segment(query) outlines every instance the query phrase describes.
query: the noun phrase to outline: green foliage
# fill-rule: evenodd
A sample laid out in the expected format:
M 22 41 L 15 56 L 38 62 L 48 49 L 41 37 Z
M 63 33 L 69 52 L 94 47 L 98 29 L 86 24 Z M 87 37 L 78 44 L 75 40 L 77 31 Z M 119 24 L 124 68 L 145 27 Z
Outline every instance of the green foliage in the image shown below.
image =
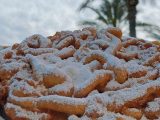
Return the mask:
M 87 0 L 81 5 L 80 10 L 86 9 L 86 8 L 91 10 L 96 13 L 97 17 L 96 20 L 97 20 L 107 25 L 110 25 L 115 27 L 120 25 L 119 24 L 123 21 L 126 20 L 127 12 L 126 13 L 127 9 L 126 5 L 125 0 L 103 0 L 101 4 L 98 8 L 95 8 L 91 3 L 96 0 Z M 93 24 L 94 22 L 85 21 L 81 23 L 89 25 L 91 25 L 91 23 Z
M 137 22 L 137 26 L 140 27 L 149 34 L 149 36 L 154 38 L 158 40 L 160 40 L 160 27 L 152 24 L 141 22 Z
M 128 8 L 127 4 L 128 0 L 101 0 L 101 4 L 97 7 L 96 7 L 91 3 L 98 2 L 100 1 L 98 0 L 86 0 L 80 7 L 80 11 L 82 10 L 89 9 L 94 12 L 97 16 L 96 20 L 85 20 L 79 23 L 82 25 L 86 25 L 95 26 L 99 28 L 100 28 L 101 24 L 100 23 L 111 26 L 118 27 L 120 26 L 120 24 L 128 22 L 129 19 L 127 18 L 128 16 Z M 147 23 L 142 22 L 138 22 L 137 21 L 136 26 L 142 28 L 144 32 L 145 31 L 148 32 L 149 36 L 160 40 L 160 27 L 158 27 L 154 25 Z M 131 2 L 133 1 L 128 1 Z M 146 2 L 148 2 L 147 0 Z

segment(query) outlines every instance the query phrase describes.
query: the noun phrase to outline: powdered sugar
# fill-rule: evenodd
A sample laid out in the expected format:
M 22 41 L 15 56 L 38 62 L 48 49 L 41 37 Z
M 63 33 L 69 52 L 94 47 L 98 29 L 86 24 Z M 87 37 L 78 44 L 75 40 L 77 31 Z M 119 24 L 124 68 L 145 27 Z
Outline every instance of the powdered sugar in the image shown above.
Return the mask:
M 137 120 L 135 119 L 134 118 L 123 115 L 122 115 L 118 113 L 109 112 L 107 111 L 104 115 L 103 117 L 98 118 L 98 120 L 115 120 L 119 119 L 132 120 Z
M 45 113 L 41 113 L 35 112 L 27 111 L 24 109 L 20 107 L 10 103 L 8 103 L 5 105 L 6 109 L 12 109 L 15 113 L 15 115 L 21 119 L 27 118 L 31 120 L 36 120 L 47 119 L 48 115 Z
M 55 38 L 51 40 L 40 35 L 34 35 L 29 37 L 14 48 L 10 48 L 0 51 L 0 85 L 3 87 L 3 83 L 1 81 L 8 80 L 8 94 L 6 102 L 6 109 L 12 110 L 13 108 L 16 117 L 32 119 L 35 120 L 51 116 L 47 111 L 56 111 L 63 115 L 69 114 L 67 115 L 76 114 L 69 117 L 70 120 L 80 119 L 85 120 L 89 119 L 106 120 L 124 119 L 132 120 L 133 118 L 128 116 L 123 113 L 123 108 L 129 108 L 130 112 L 134 112 L 139 109 L 143 109 L 146 111 L 155 111 L 159 110 L 159 98 L 154 97 L 159 97 L 158 91 L 160 87 L 159 68 L 159 56 L 158 48 L 150 43 L 131 38 L 127 41 L 121 40 L 110 34 L 105 30 L 95 32 L 88 30 L 70 32 L 64 31 L 59 33 L 59 37 Z M 131 59 L 125 59 L 124 56 L 118 56 L 118 52 L 121 52 L 122 54 L 131 55 Z M 132 53 L 138 54 L 138 56 L 132 58 Z M 122 82 L 119 82 L 122 76 L 126 79 Z M 154 98 L 154 101 L 150 101 L 150 96 Z M 80 118 L 74 115 L 80 115 Z M 148 104 L 147 108 L 144 106 Z M 38 112 L 31 112 L 33 111 L 40 111 Z
M 154 98 L 154 101 L 148 103 L 148 106 L 145 110 L 149 112 L 150 111 L 154 112 L 159 111 L 160 111 L 160 98 L 156 98 L 155 100 Z

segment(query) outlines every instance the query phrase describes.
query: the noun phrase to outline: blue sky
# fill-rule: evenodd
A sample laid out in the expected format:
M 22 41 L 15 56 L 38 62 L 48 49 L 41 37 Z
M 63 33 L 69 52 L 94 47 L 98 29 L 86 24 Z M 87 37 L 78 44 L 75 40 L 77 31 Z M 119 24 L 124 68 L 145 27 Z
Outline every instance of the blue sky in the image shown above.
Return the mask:
M 92 12 L 88 10 L 80 12 L 78 10 L 79 5 L 85 0 L 0 0 L 0 45 L 11 45 L 16 42 L 18 43 L 25 39 L 28 36 L 37 33 L 47 36 L 53 34 L 57 31 L 65 30 L 69 30 L 80 29 L 80 27 L 78 24 L 80 20 L 88 19 L 93 19 L 96 17 Z M 150 3 L 142 4 L 142 1 L 138 6 L 138 11 L 140 11 L 137 17 L 138 20 L 141 21 L 152 23 L 156 24 L 156 25 L 160 26 L 160 19 L 159 14 L 160 16 L 160 2 L 157 0 L 153 0 L 158 2 L 156 2 L 155 6 Z M 142 32 L 138 32 L 138 37 L 146 38 L 145 34 Z

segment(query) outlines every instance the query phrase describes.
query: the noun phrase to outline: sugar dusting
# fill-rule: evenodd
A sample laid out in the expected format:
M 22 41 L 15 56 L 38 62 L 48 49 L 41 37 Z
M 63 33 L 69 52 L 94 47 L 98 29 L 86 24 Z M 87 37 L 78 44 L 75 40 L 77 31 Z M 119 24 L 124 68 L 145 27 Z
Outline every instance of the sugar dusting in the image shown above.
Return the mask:
M 118 112 L 117 113 L 111 110 L 110 106 L 117 106 L 120 108 L 133 101 L 136 99 L 144 99 L 147 93 L 150 89 L 154 91 L 159 90 L 160 86 L 160 77 L 159 73 L 160 67 L 159 55 L 153 62 L 153 64 L 143 64 L 151 61 L 156 54 L 160 54 L 157 47 L 141 41 L 137 42 L 134 40 L 122 41 L 111 34 L 105 35 L 105 30 L 97 31 L 97 37 L 93 37 L 91 31 L 87 30 L 81 30 L 83 31 L 64 32 L 60 38 L 53 40 L 51 40 L 40 35 L 34 35 L 27 38 L 16 48 L 8 48 L 0 51 L 0 86 L 2 81 L 8 80 L 9 82 L 7 103 L 5 105 L 5 109 L 13 109 L 17 117 L 27 118 L 32 120 L 47 119 L 50 114 L 43 112 L 39 107 L 40 103 L 43 102 L 56 104 L 64 106 L 74 106 L 77 110 L 80 105 L 84 110 L 81 114 L 80 118 L 75 115 L 70 115 L 68 119 L 73 120 L 81 119 L 82 120 L 89 120 L 95 117 L 98 120 L 112 120 L 119 119 L 134 120 L 133 116 L 128 116 L 118 111 L 119 109 L 115 107 Z M 151 112 L 159 111 L 160 106 L 160 102 L 159 98 L 156 98 L 152 101 L 147 101 L 145 111 L 153 111 Z M 126 71 L 128 76 L 126 81 L 123 83 L 119 83 L 115 78 L 116 75 L 114 69 L 120 69 Z M 74 96 L 75 92 L 82 90 L 92 84 L 96 86 L 84 98 L 77 98 Z M 121 59 L 116 55 L 116 51 L 120 51 L 127 54 L 134 53 L 138 53 L 138 58 L 133 58 L 127 61 L 121 57 Z M 99 84 L 97 86 L 95 80 L 106 74 L 110 74 L 113 77 L 107 81 L 105 88 L 99 88 L 101 86 L 101 79 L 98 80 Z M 46 76 L 51 76 L 52 79 L 48 81 L 53 83 L 52 87 L 45 85 L 44 80 Z M 60 90 L 66 94 L 71 91 L 71 96 L 62 96 L 57 94 Z M 61 112 L 59 108 L 52 108 L 53 111 Z M 89 63 L 84 62 L 87 58 L 91 58 Z M 55 82 L 61 79 L 62 83 L 57 83 Z M 28 107 L 25 103 L 30 102 Z M 137 73 L 140 77 L 134 76 Z M 96 56 L 100 56 L 102 58 L 96 58 Z M 34 107 L 34 110 L 29 110 Z

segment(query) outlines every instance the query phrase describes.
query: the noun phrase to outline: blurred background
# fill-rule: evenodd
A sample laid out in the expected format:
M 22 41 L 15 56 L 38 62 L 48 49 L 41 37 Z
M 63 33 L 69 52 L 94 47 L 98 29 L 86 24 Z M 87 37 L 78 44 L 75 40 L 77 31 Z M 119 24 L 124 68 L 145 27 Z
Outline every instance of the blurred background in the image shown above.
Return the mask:
M 96 26 L 98 29 L 107 27 L 108 26 L 113 26 L 120 27 L 123 31 L 125 36 L 129 35 L 135 37 L 142 38 L 148 40 L 156 40 L 160 39 L 160 0 L 0 0 L 0 45 L 5 46 L 11 45 L 14 43 L 18 43 L 25 39 L 26 37 L 37 33 L 46 36 L 53 35 L 56 31 L 69 30 L 81 29 L 82 27 L 89 26 Z

